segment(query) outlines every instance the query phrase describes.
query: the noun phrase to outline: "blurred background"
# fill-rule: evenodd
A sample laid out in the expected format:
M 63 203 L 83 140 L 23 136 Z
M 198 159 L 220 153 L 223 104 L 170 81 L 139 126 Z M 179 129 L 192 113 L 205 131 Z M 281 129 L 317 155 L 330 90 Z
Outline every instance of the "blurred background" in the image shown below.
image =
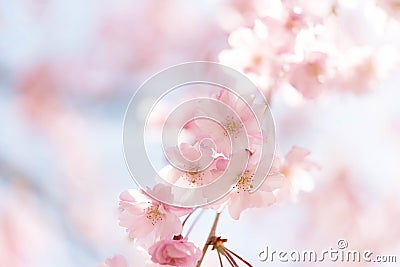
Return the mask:
M 1 0 L 0 6 L 0 263 L 6 267 L 95 266 L 116 253 L 125 254 L 135 266 L 142 266 L 123 229 L 118 226 L 117 215 L 118 196 L 122 190 L 136 187 L 125 166 L 122 149 L 122 125 L 125 110 L 133 93 L 149 76 L 171 65 L 194 60 L 218 61 L 219 52 L 228 48 L 228 34 L 240 26 L 251 26 L 266 1 L 222 0 L 190 1 L 177 0 L 159 1 L 118 0 L 114 1 L 94 0 Z M 400 255 L 400 153 L 400 94 L 399 89 L 400 79 L 398 66 L 375 84 L 371 90 L 361 95 L 348 92 L 332 92 L 314 100 L 306 100 L 287 92 L 277 93 L 271 103 L 278 134 L 278 152 L 284 155 L 294 144 L 311 150 L 310 158 L 322 168 L 313 178 L 314 184 L 312 192 L 300 193 L 295 200 L 284 201 L 267 209 L 246 211 L 239 222 L 223 215 L 218 231 L 229 240 L 229 247 L 257 266 L 268 265 L 258 261 L 258 253 L 267 245 L 276 249 L 323 249 L 336 246 L 338 238 L 346 238 L 351 247 L 363 248 L 385 255 Z M 370 0 L 356 1 L 343 12 L 347 23 L 374 42 L 387 42 L 396 53 L 400 45 L 399 4 L 387 9 Z M 206 211 L 191 237 L 201 246 L 214 215 Z M 372 33 L 370 23 L 378 16 L 385 16 L 383 24 L 378 24 Z M 212 266 L 217 254 L 207 255 L 208 266 Z M 291 265 L 274 263 L 269 266 L 286 266 Z M 376 14 L 370 12 L 370 7 L 377 8 Z

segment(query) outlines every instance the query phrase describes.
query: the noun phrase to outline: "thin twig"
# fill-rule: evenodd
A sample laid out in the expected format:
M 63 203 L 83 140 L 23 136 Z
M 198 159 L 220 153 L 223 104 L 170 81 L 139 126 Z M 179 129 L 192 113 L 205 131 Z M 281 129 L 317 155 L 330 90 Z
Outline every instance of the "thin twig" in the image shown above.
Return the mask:
M 200 212 L 199 212 L 194 220 L 187 231 L 186 236 L 188 236 L 191 232 L 198 221 L 203 214 L 205 210 L 203 209 L 202 208 Z
M 203 260 L 207 251 L 208 247 L 210 244 L 211 238 L 215 236 L 216 228 L 220 217 L 220 213 L 217 213 L 215 218 L 214 221 L 213 225 L 208 236 L 205 244 L 203 247 L 202 251 L 202 255 L 196 266 L 199 267 L 200 267 Z
M 217 250 L 218 258 L 219 256 L 220 267 L 223 267 L 222 259 L 220 254 L 219 250 Z
M 182 223 L 182 228 L 184 226 L 187 221 L 191 216 L 197 209 L 198 208 L 196 208 L 192 210 L 186 217 Z
M 222 250 L 222 253 L 228 261 L 232 267 L 238 267 L 237 263 L 234 260 L 227 252 L 228 251 Z
M 225 248 L 227 251 L 235 256 L 244 263 L 248 266 L 251 267 L 253 267 L 250 263 L 245 260 L 240 256 L 234 252 L 225 247 Z

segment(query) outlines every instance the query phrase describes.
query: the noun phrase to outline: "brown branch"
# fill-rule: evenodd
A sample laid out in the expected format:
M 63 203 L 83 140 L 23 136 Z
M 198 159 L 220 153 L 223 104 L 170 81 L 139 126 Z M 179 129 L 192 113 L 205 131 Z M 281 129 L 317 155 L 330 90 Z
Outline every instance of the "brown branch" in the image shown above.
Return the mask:
M 216 227 L 217 227 L 220 216 L 220 213 L 217 213 L 215 218 L 214 221 L 213 225 L 208 236 L 205 244 L 203 247 L 202 251 L 202 255 L 196 266 L 199 267 L 200 267 L 202 262 L 204 258 L 208 248 L 211 243 L 212 238 L 215 237 Z

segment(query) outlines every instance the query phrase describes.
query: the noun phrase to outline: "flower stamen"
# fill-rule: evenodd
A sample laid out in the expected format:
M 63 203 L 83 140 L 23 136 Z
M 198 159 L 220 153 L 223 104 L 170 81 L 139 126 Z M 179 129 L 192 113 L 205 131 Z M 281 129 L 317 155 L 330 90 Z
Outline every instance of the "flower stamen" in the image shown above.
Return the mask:
M 146 209 L 146 218 L 150 221 L 153 226 L 164 219 L 164 214 L 161 213 L 158 208 L 158 205 L 154 205 L 154 204 L 152 205 Z
M 240 122 L 236 122 L 233 116 L 227 116 L 226 119 L 226 123 L 223 124 L 226 130 L 227 131 L 223 134 L 226 136 L 231 135 L 233 135 L 236 139 L 239 132 L 240 134 L 240 132 L 243 127 L 243 126 Z
M 254 174 L 251 174 L 249 170 L 246 170 L 241 176 L 234 188 L 237 189 L 237 193 L 244 192 L 248 192 L 253 188 L 252 181 L 254 177 Z
M 188 182 L 192 185 L 202 185 L 202 181 L 204 180 L 204 172 L 199 171 L 199 168 L 193 168 L 185 173 L 185 177 Z

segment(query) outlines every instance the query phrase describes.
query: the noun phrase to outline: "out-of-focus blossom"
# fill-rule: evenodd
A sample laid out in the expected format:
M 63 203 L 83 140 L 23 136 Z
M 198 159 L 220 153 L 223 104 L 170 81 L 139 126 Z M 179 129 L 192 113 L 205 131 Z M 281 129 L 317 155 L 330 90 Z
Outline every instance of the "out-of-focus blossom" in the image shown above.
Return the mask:
M 102 264 L 97 267 L 128 267 L 126 260 L 123 256 L 119 255 L 117 255 L 113 257 L 106 260 L 105 264 Z
M 377 5 L 384 9 L 387 14 L 397 20 L 400 20 L 400 1 L 398 0 L 378 0 L 377 3 Z
M 318 2 L 311 0 L 279 0 L 282 4 L 285 9 L 292 9 L 294 8 L 300 10 L 305 14 L 315 23 L 319 23 L 326 17 L 333 14 L 338 5 L 338 0 L 332 0 L 318 1 Z
M 61 81 L 62 73 L 58 72 L 56 63 L 46 61 L 30 66 L 17 81 L 18 98 L 25 120 L 42 134 L 59 160 L 54 166 L 59 173 L 56 180 L 63 186 L 64 197 L 69 200 L 65 213 L 81 236 L 89 242 L 98 243 L 106 240 L 110 241 L 112 234 L 98 230 L 112 226 L 112 220 L 104 220 L 108 217 L 113 213 L 105 213 L 105 210 L 93 208 L 97 205 L 95 197 L 110 191 L 104 185 L 97 167 L 94 153 L 91 147 L 89 126 L 86 119 L 81 112 L 68 104 L 62 97 L 61 93 L 64 88 Z M 91 226 L 87 219 L 89 215 L 98 221 L 96 227 Z M 90 192 L 94 198 L 86 199 L 86 195 Z M 83 149 L 80 153 L 76 153 L 77 146 Z M 93 183 L 98 184 L 97 188 L 91 188 Z M 85 198 L 85 207 L 81 204 Z
M 329 88 L 329 83 L 326 81 L 329 81 L 327 63 L 327 54 L 322 52 L 312 52 L 302 61 L 297 64 L 293 64 L 287 74 L 288 82 L 298 91 L 306 98 L 315 98 L 322 92 Z
M 306 237 L 309 242 L 313 242 L 315 245 L 345 237 L 352 248 L 368 249 L 372 251 L 376 254 L 380 253 L 384 253 L 387 248 L 395 247 L 400 245 L 398 237 L 400 231 L 397 226 L 400 222 L 399 209 L 398 201 L 394 199 L 390 193 L 385 196 L 380 196 L 375 199 L 369 199 L 371 187 L 365 186 L 359 186 L 360 182 L 347 166 L 336 170 L 332 175 L 332 179 L 318 188 L 314 194 L 310 194 L 304 199 L 307 203 L 307 214 L 304 228 L 305 232 L 302 238 L 302 243 Z
M 50 127 L 47 121 L 54 119 L 59 112 L 62 112 L 62 107 L 58 104 L 59 100 L 57 97 L 57 91 L 59 87 L 58 81 L 56 73 L 53 69 L 53 64 L 46 62 L 36 64 L 24 72 L 17 81 L 17 90 L 20 96 L 18 100 L 24 115 L 29 123 L 33 123 L 35 126 L 42 127 L 46 130 Z
M 7 171 L 4 162 L 0 162 L 0 179 L 2 179 L 4 174 L 8 176 L 5 181 L 9 181 L 8 187 L 8 191 L 1 190 L 0 199 L 0 262 L 6 266 L 18 267 L 29 266 L 29 264 L 41 262 L 42 258 L 48 255 L 48 247 L 58 247 L 60 243 L 53 237 L 57 232 L 54 222 L 47 220 L 45 215 L 48 210 L 46 204 L 41 203 L 31 192 L 31 185 L 21 173 L 13 173 L 13 170 Z M 57 252 L 58 256 L 63 259 L 64 254 Z M 36 205 L 39 203 L 43 205 Z
M 384 46 L 377 49 L 373 49 L 369 47 L 355 47 L 341 54 L 336 63 L 337 73 L 332 85 L 341 91 L 349 91 L 358 94 L 369 92 L 378 86 L 378 82 L 386 78 L 389 73 L 395 68 L 399 61 L 399 53 L 390 46 Z
M 230 34 L 228 41 L 232 49 L 224 50 L 219 54 L 219 62 L 235 68 L 244 72 L 261 88 L 268 93 L 269 90 L 274 86 L 276 81 L 281 74 L 282 73 L 280 60 L 274 53 L 276 52 L 272 49 L 272 44 L 270 44 L 270 38 L 267 27 L 264 23 L 259 20 L 256 20 L 254 28 L 240 28 Z M 290 43 L 287 43 L 283 46 L 290 46 Z
M 228 40 L 231 49 L 223 50 L 219 56 L 219 60 L 223 63 L 238 69 L 246 73 L 264 92 L 267 97 L 271 94 L 271 90 L 276 89 L 279 85 L 288 63 L 288 55 L 294 52 L 297 34 L 303 29 L 308 28 L 308 23 L 306 19 L 299 9 L 286 9 L 281 5 L 277 12 L 270 12 L 265 16 L 255 21 L 253 28 L 240 28 L 232 32 Z
M 11 177 L 0 165 L 0 261 L 3 266 L 82 266 L 81 262 L 96 261 L 101 246 L 115 246 L 113 228 L 109 224 L 112 220 L 112 207 L 103 206 L 102 200 L 113 193 L 103 168 L 115 170 L 113 163 L 99 164 L 99 155 L 104 155 L 103 144 L 109 149 L 117 147 L 112 143 L 116 116 L 126 104 L 124 96 L 151 72 L 169 65 L 188 60 L 214 60 L 226 37 L 215 21 L 231 32 L 229 39 L 230 48 L 220 53 L 221 62 L 243 71 L 262 89 L 269 100 L 276 91 L 286 88 L 304 103 L 303 98 L 314 98 L 325 92 L 335 91 L 359 94 L 372 91 L 398 60 L 398 32 L 400 17 L 400 0 L 268 0 L 238 0 L 216 1 L 225 8 L 227 16 L 213 17 L 214 9 L 201 3 L 185 5 L 182 1 L 114 1 L 111 5 L 105 2 L 85 1 L 76 13 L 75 5 L 80 1 L 65 5 L 58 1 L 41 1 L 17 0 L 8 5 L 0 23 L 5 43 L 0 64 L 0 93 L 6 122 L 0 134 L 6 133 L 0 155 L 18 163 L 18 168 L 25 169 L 30 179 Z M 249 163 L 236 185 L 217 208 L 225 208 L 237 220 L 245 209 L 267 206 L 284 197 L 313 189 L 311 171 L 319 167 L 308 159 L 309 151 L 295 146 L 282 161 L 277 159 L 265 182 L 257 192 L 250 194 L 254 170 L 260 161 L 256 156 L 261 139 L 254 120 L 240 101 L 228 94 L 218 93 L 214 98 L 232 107 L 238 114 L 241 121 L 228 117 L 222 123 L 226 128 L 202 121 L 190 123 L 181 130 L 185 137 L 173 153 L 180 152 L 191 161 L 202 155 L 200 144 L 205 137 L 216 141 L 217 149 L 212 153 L 213 161 L 208 170 L 198 171 L 194 165 L 186 172 L 171 172 L 169 177 L 174 183 L 200 186 L 210 183 L 226 170 L 232 152 L 228 135 L 235 136 L 246 128 L 250 142 L 248 147 L 240 147 L 241 152 L 247 149 L 250 155 Z M 377 252 L 400 247 L 398 225 L 400 221 L 397 194 L 388 197 L 386 169 L 397 169 L 398 158 L 389 158 L 384 150 L 374 154 L 385 155 L 384 164 L 377 164 L 378 177 L 365 175 L 359 182 L 346 171 L 331 175 L 330 180 L 304 201 L 311 212 L 296 222 L 306 220 L 306 237 L 314 238 L 312 244 L 335 240 L 340 236 L 348 238 L 351 244 Z M 178 252 L 186 252 L 172 236 L 181 233 L 182 227 L 179 218 L 191 211 L 165 205 L 149 197 L 143 191 L 132 190 L 121 193 L 120 222 L 135 240 L 151 239 L 154 257 L 175 266 Z M 310 114 L 306 120 L 292 115 L 290 131 L 297 139 L 318 115 L 311 106 L 294 112 Z M 153 111 L 162 116 L 148 119 L 158 127 L 153 131 L 158 137 L 167 105 Z M 126 267 L 127 263 L 121 255 L 107 260 L 101 267 Z M 372 188 L 373 193 L 358 188 L 371 181 L 371 177 L 382 182 L 383 191 Z M 359 142 L 377 140 L 384 148 L 381 138 L 363 132 Z M 383 107 L 372 102 L 374 116 L 384 119 Z M 368 97 L 367 101 L 381 99 L 383 91 Z M 280 118 L 280 102 L 274 102 L 275 114 Z M 208 113 L 221 113 L 221 109 L 203 109 Z M 95 135 L 107 139 L 110 143 L 91 138 Z M 396 105 L 380 101 L 391 108 L 397 113 Z M 147 266 L 167 266 L 150 261 Z M 143 261 L 151 259 L 146 248 Z M 32 69 L 22 72 L 22 68 L 32 65 Z M 141 262 L 132 261 L 131 265 L 142 266 Z M 53 247 L 54 253 L 48 254 L 47 247 Z M 290 229 L 296 229 L 296 225 L 289 221 Z M 329 160 L 335 160 L 335 155 L 329 154 Z M 37 58 L 52 62 L 36 62 Z M 279 220 L 279 226 L 285 227 L 285 223 Z M 175 257 L 163 253 L 172 251 Z M 204 266 L 216 265 L 205 261 Z M 19 197 L 8 199 L 8 194 Z M 198 224 L 196 230 L 205 230 Z M 196 247 L 192 252 L 198 258 Z M 24 122 L 20 122 L 21 109 Z M 157 187 L 153 191 L 164 191 Z
M 176 240 L 174 239 L 167 239 L 165 240 L 161 240 L 159 241 L 149 248 L 149 253 L 153 262 L 158 263 L 162 265 L 181 266 L 190 267 L 196 266 L 197 261 L 201 258 L 201 250 L 192 243 L 185 239 Z
M 355 34 L 351 27 L 347 26 L 349 22 L 348 13 L 353 12 L 355 18 L 357 9 L 349 7 L 337 1 L 324 1 L 320 4 L 315 5 L 315 1 L 303 1 L 281 1 L 280 9 L 272 8 L 265 10 L 265 15 L 256 20 L 253 28 L 239 28 L 231 33 L 228 41 L 231 48 L 221 52 L 218 58 L 221 62 L 241 70 L 263 90 L 269 100 L 273 92 L 282 88 L 289 84 L 306 98 L 315 98 L 323 92 L 336 90 L 344 92 L 363 93 L 371 90 L 391 68 L 393 59 L 398 57 L 395 50 L 390 59 L 380 51 L 387 51 L 387 46 L 382 47 L 373 43 L 360 45 L 361 38 Z M 388 5 L 397 6 L 393 1 L 381 1 Z M 358 20 L 368 19 L 361 16 Z
M 288 80 L 289 83 L 306 97 L 314 97 L 321 91 L 321 87 L 325 86 L 323 75 L 326 73 L 326 54 L 317 51 L 315 52 L 303 51 L 305 47 L 298 47 L 297 39 L 300 37 L 299 33 L 309 29 L 309 24 L 301 12 L 296 10 L 284 13 L 284 15 L 279 17 L 266 17 L 261 20 L 257 20 L 253 29 L 247 28 L 241 28 L 233 32 L 229 38 L 229 42 L 231 49 L 222 51 L 219 56 L 219 60 L 223 63 L 239 69 L 248 75 L 264 92 L 267 98 Z M 297 54 L 299 49 L 303 54 Z
M 190 212 L 190 209 L 178 208 L 172 207 L 155 200 L 151 198 L 141 191 L 132 189 L 121 193 L 119 207 L 120 213 L 119 215 L 120 225 L 126 228 L 131 239 L 153 242 L 156 240 L 167 238 L 171 238 L 172 236 L 181 234 L 182 226 L 178 216 L 182 216 Z M 160 186 L 156 186 L 153 191 L 156 195 L 161 196 L 169 193 Z
M 283 174 L 285 178 L 284 180 L 285 182 L 283 186 L 278 192 L 277 196 L 279 200 L 286 198 L 286 196 L 290 195 L 295 198 L 300 191 L 308 192 L 312 191 L 314 187 L 314 182 L 311 173 L 311 171 L 319 169 L 318 165 L 312 161 L 308 160 L 307 158 L 311 153 L 306 149 L 295 146 L 290 150 L 282 161 L 279 171 Z

